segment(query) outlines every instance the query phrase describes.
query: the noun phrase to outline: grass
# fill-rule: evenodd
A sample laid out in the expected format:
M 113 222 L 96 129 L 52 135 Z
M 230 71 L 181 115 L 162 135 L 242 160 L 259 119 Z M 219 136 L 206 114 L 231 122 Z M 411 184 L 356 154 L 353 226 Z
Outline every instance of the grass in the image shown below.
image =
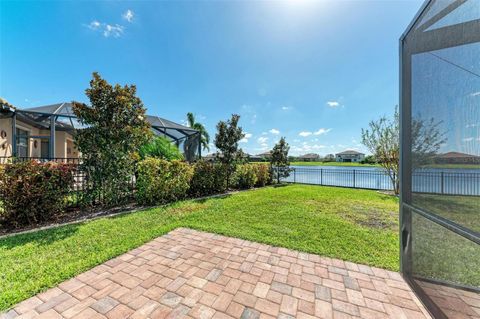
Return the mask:
M 363 164 L 356 162 L 303 162 L 299 161 L 301 162 L 290 162 L 290 165 L 297 166 L 337 166 L 356 167 L 380 167 L 380 165 L 378 164 Z
M 4 310 L 21 301 L 97 265 L 181 226 L 222 234 L 380 267 L 398 271 L 398 198 L 380 194 L 374 191 L 302 185 L 291 185 L 282 187 L 270 187 L 207 200 L 189 200 L 166 206 L 109 218 L 105 218 L 73 225 L 0 239 L 0 310 Z
M 480 209 L 480 201 L 478 196 L 465 196 L 447 195 L 425 194 L 414 194 L 412 200 L 414 205 L 420 207 L 425 207 L 427 211 L 437 214 L 442 217 L 480 233 L 480 219 L 478 216 Z

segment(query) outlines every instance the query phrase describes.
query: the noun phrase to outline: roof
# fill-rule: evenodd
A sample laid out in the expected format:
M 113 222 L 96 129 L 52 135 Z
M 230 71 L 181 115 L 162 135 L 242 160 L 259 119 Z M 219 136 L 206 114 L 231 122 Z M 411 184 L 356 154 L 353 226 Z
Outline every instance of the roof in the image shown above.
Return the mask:
M 17 112 L 27 117 L 29 121 L 35 122 L 44 127 L 49 127 L 49 119 L 51 115 L 56 115 L 62 118 L 69 118 L 71 123 L 64 123 L 57 121 L 58 126 L 60 122 L 63 127 L 69 126 L 71 130 L 75 126 L 71 119 L 75 119 L 76 117 L 73 111 L 73 104 L 70 102 L 59 103 L 24 109 L 17 109 Z M 152 127 L 155 134 L 163 135 L 174 140 L 180 140 L 198 133 L 198 131 L 194 129 L 171 121 L 157 116 L 147 115 L 146 119 Z
M 265 156 L 271 156 L 272 151 L 271 153 L 271 151 L 266 151 L 268 152 L 265 152 L 255 155 L 260 157 Z
M 366 154 L 353 150 L 345 150 L 345 151 L 338 153 L 335 154 L 337 155 L 364 155 Z
M 448 152 L 446 153 L 437 155 L 436 158 L 480 158 L 480 156 L 469 154 L 457 152 Z

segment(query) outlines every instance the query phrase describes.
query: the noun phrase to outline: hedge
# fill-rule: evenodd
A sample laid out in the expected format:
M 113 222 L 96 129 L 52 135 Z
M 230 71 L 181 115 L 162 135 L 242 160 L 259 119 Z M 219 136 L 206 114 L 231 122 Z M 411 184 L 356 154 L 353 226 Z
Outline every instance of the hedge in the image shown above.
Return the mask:
M 150 205 L 153 204 L 161 204 L 175 201 L 186 197 L 187 192 L 190 187 L 190 183 L 193 176 L 193 167 L 185 162 L 177 161 L 170 161 L 154 158 L 148 158 L 138 163 L 136 187 L 136 196 L 138 203 Z
M 226 192 L 226 174 L 221 164 L 200 160 L 193 165 L 194 169 L 193 179 L 191 180 L 189 194 L 194 197 L 205 196 Z
M 73 172 L 75 168 L 69 164 L 63 164 L 51 162 L 45 163 L 39 163 L 35 161 L 26 161 L 12 164 L 5 164 L 0 171 L 0 189 L 3 208 L 0 212 L 0 217 L 4 225 L 15 227 L 34 224 L 53 219 L 66 208 L 67 196 L 73 188 L 74 182 Z

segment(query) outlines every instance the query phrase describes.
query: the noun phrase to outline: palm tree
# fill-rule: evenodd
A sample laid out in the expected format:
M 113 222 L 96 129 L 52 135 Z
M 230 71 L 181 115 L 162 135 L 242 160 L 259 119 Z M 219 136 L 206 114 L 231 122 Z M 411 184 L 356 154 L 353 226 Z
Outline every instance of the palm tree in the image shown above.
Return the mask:
M 195 121 L 195 117 L 194 117 L 193 113 L 189 112 L 188 114 L 187 112 L 187 118 L 188 126 L 200 132 L 200 142 L 203 148 L 203 149 L 208 151 L 210 150 L 209 145 L 210 138 L 208 133 L 204 125 Z

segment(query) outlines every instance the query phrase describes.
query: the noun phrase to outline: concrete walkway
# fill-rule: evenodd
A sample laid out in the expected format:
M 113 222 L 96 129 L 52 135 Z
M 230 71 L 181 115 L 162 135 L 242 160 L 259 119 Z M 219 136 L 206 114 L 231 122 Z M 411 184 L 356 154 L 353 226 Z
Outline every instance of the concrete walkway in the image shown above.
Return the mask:
M 92 269 L 45 292 L 20 303 L 0 318 L 243 318 L 410 318 L 414 319 L 429 318 L 422 306 L 398 273 L 320 256 L 187 229 L 176 229 L 170 233 Z

